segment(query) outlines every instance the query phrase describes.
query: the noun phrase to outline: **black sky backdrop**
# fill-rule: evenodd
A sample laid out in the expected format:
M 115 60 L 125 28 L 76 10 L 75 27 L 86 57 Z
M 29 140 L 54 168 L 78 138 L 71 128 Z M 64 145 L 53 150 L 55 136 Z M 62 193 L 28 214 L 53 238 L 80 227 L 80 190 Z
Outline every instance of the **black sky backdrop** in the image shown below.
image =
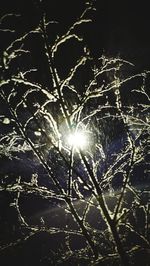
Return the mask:
M 119 56 L 132 62 L 135 66 L 136 71 L 139 72 L 150 69 L 150 31 L 149 27 L 150 23 L 150 18 L 148 6 L 148 2 L 146 1 L 139 2 L 133 1 L 110 1 L 98 0 L 93 3 L 97 10 L 92 13 L 90 12 L 89 16 L 93 19 L 93 23 L 88 23 L 85 27 L 81 28 L 86 45 L 90 48 L 92 54 L 95 58 L 100 57 L 103 53 L 109 56 Z M 14 30 L 14 26 L 18 33 L 17 37 L 22 35 L 37 26 L 43 11 L 47 13 L 50 20 L 55 20 L 60 23 L 51 25 L 55 28 L 51 32 L 51 38 L 55 38 L 57 33 L 61 34 L 65 33 L 81 14 L 85 7 L 85 0 L 43 0 L 40 8 L 38 8 L 36 0 L 16 0 L 12 1 L 6 0 L 2 0 L 0 10 L 1 16 L 8 13 L 21 14 L 21 17 L 14 18 L 10 17 L 7 22 Z M 43 73 L 46 69 L 44 62 L 40 60 L 39 43 L 33 43 L 33 47 L 36 51 L 32 50 L 32 59 L 35 60 L 35 64 L 39 70 L 38 74 L 39 82 L 47 82 L 47 75 Z M 14 38 L 14 34 L 9 32 L 3 32 L 3 37 L 0 41 L 0 52 L 2 53 Z M 66 55 L 69 59 L 70 55 L 66 53 L 62 54 L 58 62 L 60 69 L 63 68 L 62 73 L 67 69 L 67 65 L 65 65 Z M 0 103 L 0 110 L 2 111 L 4 107 Z M 4 133 L 4 128 L 1 128 L 0 131 Z M 2 168 L 8 167 L 3 163 Z M 83 83 L 80 79 L 78 83 Z M 86 74 L 84 78 L 88 78 Z
M 89 15 L 93 18 L 93 23 L 87 24 L 83 31 L 85 42 L 90 49 L 92 54 L 95 58 L 100 56 L 103 53 L 109 56 L 119 56 L 134 63 L 137 71 L 142 71 L 146 69 L 150 69 L 150 16 L 149 12 L 148 1 L 127 1 L 97 0 L 95 3 L 96 11 Z M 38 24 L 42 9 L 47 12 L 50 20 L 55 20 L 59 22 L 59 24 L 54 26 L 54 32 L 58 32 L 60 34 L 65 32 L 80 15 L 84 9 L 84 5 L 85 1 L 81 0 L 43 0 L 41 9 L 37 8 L 36 0 L 0 0 L 0 16 L 1 16 L 7 13 L 12 13 L 21 14 L 21 18 L 13 19 L 12 21 L 15 26 L 16 30 L 20 34 L 31 29 Z M 3 37 L 0 41 L 0 53 L 2 53 L 11 40 L 11 33 L 4 32 Z M 2 165 L 3 171 L 8 170 L 7 161 L 1 161 Z M 37 43 L 37 51 L 35 51 L 35 56 L 37 61 L 40 60 L 40 57 Z M 9 168 L 15 175 L 15 171 L 20 174 L 18 166 L 17 170 L 12 164 L 12 169 Z M 20 166 L 21 172 L 24 171 L 26 176 L 27 167 L 24 163 L 24 169 L 22 165 Z M 64 60 L 63 56 L 60 60 Z M 35 207 L 40 207 L 36 205 Z
M 118 55 L 135 63 L 137 68 L 142 69 L 146 69 L 150 68 L 150 64 L 149 60 L 150 56 L 150 31 L 149 27 L 150 23 L 150 18 L 148 5 L 148 1 L 122 1 L 98 0 L 95 1 L 96 11 L 93 15 L 93 22 L 86 30 L 86 40 L 89 47 L 96 56 L 101 54 L 103 52 L 109 55 Z M 54 19 L 60 22 L 58 30 L 67 28 L 80 14 L 84 7 L 85 1 L 81 0 L 47 0 L 42 2 L 42 8 L 49 14 L 49 18 L 53 20 Z M 12 1 L 6 0 L 2 0 L 0 6 L 1 6 L 0 10 L 1 15 L 12 12 L 21 13 L 22 17 L 16 27 L 21 32 L 23 28 L 29 28 L 33 25 L 35 25 L 39 18 L 40 11 L 37 7 L 36 1 L 26 0 L 16 0 Z M 1 42 L 1 49 L 3 49 L 6 40 L 6 36 Z
M 136 71 L 139 72 L 150 69 L 150 31 L 149 27 L 150 23 L 150 18 L 148 6 L 148 1 L 137 2 L 135 1 L 118 1 L 98 0 L 93 3 L 97 10 L 88 15 L 93 19 L 93 23 L 89 23 L 80 28 L 86 44 L 90 49 L 92 54 L 95 58 L 100 57 L 103 53 L 109 56 L 119 56 L 132 62 L 135 66 Z M 50 20 L 55 20 L 59 22 L 58 24 L 52 24 L 51 36 L 51 38 L 55 38 L 57 33 L 61 34 L 65 33 L 81 14 L 85 7 L 85 0 L 43 0 L 39 9 L 37 5 L 37 0 L 16 0 L 12 1 L 6 0 L 2 0 L 0 10 L 1 16 L 8 13 L 21 14 L 21 16 L 16 18 L 9 17 L 6 22 L 14 29 L 15 28 L 18 33 L 17 37 L 22 35 L 37 26 L 43 11 L 47 13 Z M 32 54 L 32 59 L 39 70 L 37 80 L 39 77 L 39 82 L 47 82 L 47 75 L 43 73 L 46 69 L 44 61 L 40 60 L 40 51 L 38 43 L 33 43 L 33 47 Z M 3 32 L 1 36 L 3 36 L 0 42 L 0 52 L 2 53 L 14 38 L 14 33 L 7 32 Z M 67 56 L 67 63 L 70 56 L 69 52 L 61 55 L 58 64 L 62 72 L 69 71 L 67 70 L 67 65 L 64 64 Z M 5 166 L 7 170 L 7 161 L 2 163 L 1 167 L 5 172 Z M 0 111 L 4 112 L 3 108 L 4 108 L 0 102 Z M 80 79 L 78 86 L 82 87 L 82 82 Z M 4 128 L 0 128 L 0 132 L 4 132 Z M 85 74 L 85 78 L 87 78 L 87 74 Z

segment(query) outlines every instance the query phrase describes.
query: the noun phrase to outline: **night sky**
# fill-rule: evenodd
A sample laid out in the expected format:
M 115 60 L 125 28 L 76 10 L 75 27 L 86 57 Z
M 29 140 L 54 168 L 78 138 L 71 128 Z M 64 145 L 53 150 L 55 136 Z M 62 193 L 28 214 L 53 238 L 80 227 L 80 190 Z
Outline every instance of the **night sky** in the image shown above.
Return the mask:
M 89 13 L 89 17 L 92 18 L 93 22 L 86 25 L 81 26 L 81 30 L 85 44 L 90 50 L 92 56 L 95 60 L 103 54 L 109 57 L 120 57 L 131 62 L 135 65 L 136 72 L 140 72 L 144 70 L 150 70 L 150 17 L 148 5 L 148 1 L 124 1 L 99 0 L 93 1 L 96 10 Z M 7 13 L 12 13 L 21 14 L 21 16 L 17 18 L 8 18 L 7 23 L 10 27 L 15 28 L 18 33 L 17 37 L 32 29 L 38 24 L 41 14 L 46 11 L 50 20 L 56 20 L 59 24 L 53 24 L 55 30 L 51 29 L 51 39 L 55 39 L 57 31 L 59 35 L 66 33 L 64 32 L 72 25 L 84 10 L 84 0 L 43 0 L 40 9 L 37 5 L 37 0 L 1 0 L 0 7 L 0 17 Z M 8 168 L 7 159 L 3 157 L 0 161 L 0 173 L 10 173 L 13 175 L 22 175 L 23 179 L 27 178 L 31 178 L 30 174 L 37 166 L 35 161 L 29 165 L 26 159 L 26 155 L 22 155 L 21 159 L 21 163 L 17 161 L 17 168 L 16 165 L 16 161 L 11 160 L 9 170 Z M 36 43 L 36 38 L 33 42 L 32 55 L 32 59 L 42 75 L 37 75 L 36 80 L 37 81 L 41 79 L 41 84 L 45 82 L 47 75 L 44 76 L 44 59 L 41 63 L 41 55 L 39 51 L 40 44 L 35 45 Z M 44 204 L 44 209 L 48 224 L 50 218 L 52 223 L 58 222 L 58 227 L 60 220 L 65 226 L 66 221 L 60 210 L 58 217 L 52 216 L 51 215 L 49 207 L 49 203 L 45 203 L 41 206 L 41 210 Z M 28 216 L 29 218 L 31 215 L 31 221 L 36 221 L 35 214 L 40 216 L 38 203 L 33 200 L 31 208 L 28 208 L 28 199 L 27 197 L 21 205 L 26 208 L 24 209 L 29 211 Z M 0 54 L 2 54 L 5 49 L 13 39 L 13 33 L 9 33 L 4 31 L 1 36 L 0 45 Z M 54 243 L 57 250 L 57 241 L 53 239 L 48 240 L 45 242 L 46 237 L 42 235 L 43 239 L 42 241 L 43 255 L 48 245 Z M 65 60 L 66 55 L 69 63 L 70 53 L 62 55 L 58 60 L 60 68 L 64 65 L 64 67 L 61 71 L 62 76 L 65 72 Z M 111 148 L 114 150 L 121 146 L 121 133 L 119 133 L 120 127 L 117 132 L 118 140 L 116 138 Z M 35 254 L 31 254 L 33 245 L 31 239 L 25 248 L 30 257 L 36 257 L 36 250 L 34 250 Z M 20 258 L 20 263 L 25 252 L 22 248 Z M 39 172 L 43 178 L 45 172 L 39 168 Z M 5 134 L 5 130 L 4 127 L 0 129 L 0 134 Z M 0 115 L 4 110 L 0 101 Z M 46 183 L 45 178 L 43 183 L 50 187 L 51 183 Z M 6 215 L 6 220 L 13 217 L 10 213 L 10 217 Z M 6 200 L 6 206 L 9 201 L 10 199 Z M 81 241 L 76 241 L 77 246 Z M 141 173 L 137 171 L 137 176 Z M 94 218 L 90 216 L 92 220 L 93 223 Z M 34 244 L 36 241 L 36 235 L 35 237 Z M 42 248 L 39 245 L 39 250 Z M 31 266 L 26 264 L 22 265 Z M 112 130 L 107 128 L 106 130 Z
M 98 0 L 95 1 L 96 11 L 93 15 L 93 24 L 88 26 L 87 32 L 85 33 L 88 45 L 95 55 L 99 55 L 102 53 L 109 55 L 118 55 L 131 61 L 137 65 L 137 68 L 141 68 L 148 69 L 150 65 L 149 61 L 150 53 L 150 34 L 149 30 L 150 20 L 148 4 L 148 1 L 118 1 Z M 54 19 L 60 22 L 59 29 L 63 30 L 73 22 L 83 9 L 84 4 L 84 0 L 62 0 L 64 1 L 56 0 L 54 1 L 50 0 L 48 1 L 43 1 L 43 7 L 48 13 L 50 18 Z M 36 1 L 23 0 L 19 1 L 15 0 L 14 1 L 4 0 L 1 3 L 0 13 L 5 14 L 13 11 L 17 13 L 21 12 L 23 16 L 20 23 L 16 26 L 21 32 L 21 28 L 28 27 L 37 22 L 40 11 L 36 9 Z M 1 44 L 3 47 L 4 40 L 1 40 Z

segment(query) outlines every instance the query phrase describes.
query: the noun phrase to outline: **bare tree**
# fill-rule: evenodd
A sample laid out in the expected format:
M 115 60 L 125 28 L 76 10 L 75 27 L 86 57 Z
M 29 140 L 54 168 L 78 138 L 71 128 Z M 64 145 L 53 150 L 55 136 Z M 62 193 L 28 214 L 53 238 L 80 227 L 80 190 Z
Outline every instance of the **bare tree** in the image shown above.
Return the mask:
M 126 266 L 134 262 L 134 253 L 149 249 L 149 230 L 148 173 L 149 99 L 148 93 L 149 71 L 135 73 L 133 64 L 120 58 L 112 58 L 102 55 L 98 58 L 93 58 L 81 35 L 80 27 L 92 22 L 90 15 L 95 8 L 89 2 L 82 14 L 66 32 L 53 37 L 52 30 L 59 23 L 55 21 L 49 21 L 45 11 L 40 16 L 39 23 L 32 29 L 24 33 L 14 33 L 15 37 L 4 50 L 1 62 L 2 79 L 0 85 L 0 95 L 3 108 L 0 116 L 1 122 L 0 153 L 2 158 L 6 157 L 13 161 L 26 160 L 31 166 L 31 173 L 17 174 L 12 179 L 10 175 L 2 174 L 0 189 L 1 193 L 7 192 L 11 199 L 10 207 L 14 210 L 20 235 L 11 241 L 1 241 L 1 251 L 18 245 L 40 232 L 47 232 L 57 238 L 57 234 L 64 233 L 65 239 L 65 247 L 61 251 L 61 259 L 58 259 L 55 252 L 55 263 L 64 263 L 75 257 L 78 261 L 84 259 L 87 264 L 96 265 L 100 263 L 106 265 L 112 261 Z M 40 215 L 38 221 L 32 222 L 24 209 L 24 201 L 28 197 L 31 203 L 33 198 L 39 198 L 47 202 L 52 209 L 57 207 L 57 211 L 61 210 L 62 222 L 59 226 L 52 226 L 49 220 L 49 224 L 44 214 Z M 72 237 L 81 236 L 86 242 L 81 249 L 75 250 L 71 248 Z M 13 16 L 19 18 L 18 14 L 8 14 L 1 18 L 1 31 L 6 31 L 13 35 L 13 30 L 6 26 L 8 17 Z M 137 171 L 141 171 L 141 182 L 137 177 Z M 139 221 L 139 217 L 143 217 L 143 226 Z M 131 237 L 138 240 L 130 242 Z M 36 56 L 38 63 L 34 63 Z

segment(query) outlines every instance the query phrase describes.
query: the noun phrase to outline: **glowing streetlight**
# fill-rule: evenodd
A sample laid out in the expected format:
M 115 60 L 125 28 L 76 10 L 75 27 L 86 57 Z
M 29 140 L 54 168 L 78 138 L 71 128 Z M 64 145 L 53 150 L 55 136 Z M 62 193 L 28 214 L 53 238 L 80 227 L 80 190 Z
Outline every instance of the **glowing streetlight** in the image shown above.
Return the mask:
M 85 133 L 78 131 L 76 132 L 75 132 L 69 135 L 68 140 L 69 147 L 70 146 L 74 148 L 79 148 L 83 149 L 87 144 L 87 135 L 86 137 Z

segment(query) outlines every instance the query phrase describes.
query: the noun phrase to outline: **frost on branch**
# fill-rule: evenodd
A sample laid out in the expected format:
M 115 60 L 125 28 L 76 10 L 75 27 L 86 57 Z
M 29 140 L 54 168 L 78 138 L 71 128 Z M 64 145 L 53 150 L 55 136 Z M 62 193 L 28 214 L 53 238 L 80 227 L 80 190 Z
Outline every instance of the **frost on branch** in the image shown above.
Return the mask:
M 5 213 L 2 219 L 2 227 L 7 231 L 8 237 L 2 236 L 0 251 L 5 253 L 13 247 L 18 248 L 36 238 L 41 241 L 37 236 L 44 236 L 56 243 L 56 248 L 50 247 L 50 254 L 45 252 L 48 261 L 64 263 L 74 262 L 95 263 L 109 263 L 113 259 L 116 264 L 130 265 L 129 261 L 133 262 L 143 249 L 149 249 L 149 162 L 148 158 L 149 150 L 149 70 L 137 74 L 133 64 L 119 57 L 113 58 L 102 55 L 94 60 L 91 53 L 78 30 L 83 24 L 93 23 L 91 19 L 87 17 L 93 9 L 89 6 L 66 32 L 58 36 L 55 31 L 55 42 L 51 37 L 50 30 L 55 24 L 54 20 L 48 23 L 45 13 L 37 25 L 29 31 L 23 33 L 8 44 L 3 51 L 1 63 L 2 77 L 0 84 L 0 100 L 2 104 L 2 112 L 0 116 L 0 155 L 1 161 L 6 161 L 12 167 L 2 167 L 1 174 L 0 189 L 2 200 L 8 196 L 6 209 L 10 215 L 8 220 Z M 64 51 L 67 55 L 62 69 L 61 59 Z M 76 140 L 72 143 L 67 139 L 76 135 Z M 62 255 L 59 260 L 58 249 Z M 43 262 L 45 257 L 40 257 Z M 39 55 L 37 61 L 37 50 Z

